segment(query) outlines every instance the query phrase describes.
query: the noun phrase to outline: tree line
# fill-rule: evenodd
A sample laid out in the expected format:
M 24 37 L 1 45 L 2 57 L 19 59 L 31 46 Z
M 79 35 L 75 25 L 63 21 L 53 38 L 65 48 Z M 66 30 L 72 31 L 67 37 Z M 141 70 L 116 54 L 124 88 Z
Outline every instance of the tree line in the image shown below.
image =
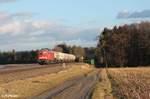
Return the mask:
M 111 67 L 117 67 L 136 66 L 141 66 L 150 65 L 150 22 L 143 22 L 134 24 L 119 26 L 115 26 L 111 29 L 105 28 L 104 29 L 98 38 L 98 43 L 96 48 L 95 53 L 97 64 L 99 64 Z
M 36 63 L 37 61 L 37 49 L 35 52 L 34 50 L 30 51 L 19 51 L 17 52 L 14 50 L 6 52 L 0 52 L 0 64 L 10 64 L 19 63 L 17 64 L 22 63 Z
M 59 52 L 67 53 L 72 54 L 76 56 L 76 61 L 83 61 L 82 58 L 86 61 L 91 59 L 94 58 L 95 48 L 91 47 L 84 47 L 84 48 L 80 46 L 74 46 L 76 45 L 71 46 L 67 45 L 64 43 L 60 44 L 57 44 L 59 45 L 55 46 L 53 50 Z
M 24 64 L 27 63 L 36 63 L 37 61 L 37 56 L 38 50 L 26 51 L 19 51 L 11 50 L 13 51 L 1 52 L 0 53 L 0 64 L 17 64 L 21 63 L 19 64 L 24 63 Z M 94 53 L 93 55 L 94 51 L 93 48 L 83 48 L 80 46 L 70 46 L 64 43 L 56 45 L 53 49 L 50 49 L 54 51 L 61 52 L 70 54 L 74 54 L 77 58 L 76 62 L 77 61 L 81 61 L 81 58 L 84 57 L 84 59 L 90 59 L 88 58 L 93 57 Z

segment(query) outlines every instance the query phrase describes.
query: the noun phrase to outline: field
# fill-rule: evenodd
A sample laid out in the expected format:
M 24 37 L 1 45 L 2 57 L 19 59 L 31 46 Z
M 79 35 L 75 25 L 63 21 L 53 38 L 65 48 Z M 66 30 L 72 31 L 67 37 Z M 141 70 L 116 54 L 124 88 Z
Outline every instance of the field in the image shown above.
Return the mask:
M 94 91 L 92 99 L 150 99 L 150 68 L 146 67 L 148 68 L 120 68 L 102 69 L 100 72 L 100 77 L 99 84 L 98 82 Z
M 72 63 L 74 64 L 66 64 L 65 68 L 61 64 L 56 65 L 40 66 L 36 64 L 33 65 L 36 67 L 14 67 L 3 69 L 0 70 L 0 99 L 3 98 L 12 99 L 26 99 L 30 98 L 41 99 L 50 99 L 48 98 L 57 99 L 150 99 L 150 67 L 140 68 L 107 68 L 109 69 L 103 68 L 97 69 L 87 64 L 76 64 Z
M 114 95 L 119 98 L 132 99 L 150 99 L 150 68 L 127 68 L 123 69 L 109 69 L 108 72 L 109 77 L 112 83 Z

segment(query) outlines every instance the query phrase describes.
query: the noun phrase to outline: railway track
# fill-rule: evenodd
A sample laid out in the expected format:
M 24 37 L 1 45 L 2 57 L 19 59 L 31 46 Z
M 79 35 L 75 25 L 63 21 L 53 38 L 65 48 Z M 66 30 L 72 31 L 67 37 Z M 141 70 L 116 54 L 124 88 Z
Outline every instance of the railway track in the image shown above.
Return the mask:
M 96 83 L 97 82 L 99 77 L 98 72 L 99 71 L 94 71 L 92 72 L 87 75 L 83 75 L 78 77 L 74 77 L 73 79 L 69 80 L 58 86 L 52 90 L 51 90 L 44 92 L 37 96 L 32 97 L 29 99 L 90 99 L 91 97 L 91 95 Z
M 26 71 L 36 69 L 48 68 L 62 66 L 62 63 L 58 63 L 60 64 L 52 64 L 46 65 L 32 64 L 18 64 L 11 66 L 8 65 L 7 68 L 1 68 L 0 71 L 0 75 L 12 73 Z M 77 65 L 82 63 L 67 63 L 66 65 L 76 64 Z
M 46 65 L 42 65 L 34 64 L 34 65 L 30 67 L 31 66 L 23 67 L 25 66 L 21 67 L 17 67 L 17 68 L 15 67 L 8 69 L 9 68 L 5 69 L 1 69 L 0 72 L 0 83 L 7 83 L 15 80 L 19 80 L 23 79 L 30 78 L 38 76 L 40 76 L 44 75 L 58 72 L 64 69 L 66 69 L 61 65 L 63 64 L 56 64 Z M 66 68 L 71 68 L 68 66 L 72 64 L 73 63 L 68 63 L 67 65 L 66 63 Z
M 24 67 L 20 66 L 8 68 L 0 69 L 0 75 L 5 74 L 13 73 L 25 71 L 36 69 L 47 68 L 56 67 L 57 66 L 61 66 L 57 64 L 48 65 L 44 65 L 32 64 L 32 66 L 22 66 Z

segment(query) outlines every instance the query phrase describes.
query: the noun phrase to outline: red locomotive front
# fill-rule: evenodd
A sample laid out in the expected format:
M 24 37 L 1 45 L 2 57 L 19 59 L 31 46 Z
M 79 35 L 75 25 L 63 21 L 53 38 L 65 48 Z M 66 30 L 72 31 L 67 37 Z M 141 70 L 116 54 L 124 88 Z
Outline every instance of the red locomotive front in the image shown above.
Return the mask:
M 42 50 L 41 49 L 38 53 L 38 60 L 39 64 L 47 64 L 53 62 L 54 58 L 54 53 L 53 52 L 46 49 Z
M 55 63 L 70 62 L 71 62 L 75 61 L 76 57 L 74 55 L 60 52 L 52 51 L 47 49 L 43 49 L 39 51 L 38 50 L 38 55 L 37 60 L 38 58 L 38 63 L 42 65 L 44 64 Z

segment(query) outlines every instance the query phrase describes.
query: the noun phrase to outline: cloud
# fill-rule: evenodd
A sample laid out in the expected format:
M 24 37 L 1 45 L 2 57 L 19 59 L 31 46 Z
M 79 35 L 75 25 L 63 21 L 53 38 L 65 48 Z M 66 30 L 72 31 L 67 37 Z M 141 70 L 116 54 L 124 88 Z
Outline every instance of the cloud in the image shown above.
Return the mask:
M 118 19 L 123 19 L 136 18 L 150 18 L 150 10 L 148 9 L 149 10 L 138 11 L 134 12 L 130 12 L 126 10 L 124 10 L 120 12 L 119 13 L 117 16 Z
M 119 13 L 117 16 L 118 19 L 124 18 L 128 18 L 129 16 L 129 12 L 126 10 L 124 10 L 120 12 Z
M 0 25 L 10 21 L 13 21 L 15 19 L 19 20 L 20 19 L 27 19 L 28 17 L 28 19 L 34 16 L 36 14 L 29 12 L 19 12 L 11 14 L 9 14 L 5 12 L 0 12 L 0 18 L 1 22 L 0 20 Z
M 92 40 L 90 41 L 83 40 L 79 39 L 75 39 L 73 40 L 50 40 L 52 41 L 48 40 L 50 41 L 43 40 L 39 40 L 35 42 L 30 41 L 26 42 L 25 41 L 23 42 L 16 42 L 16 41 L 13 43 L 2 44 L 0 50 L 3 51 L 9 51 L 13 49 L 17 50 L 18 51 L 27 50 L 31 50 L 35 49 L 33 50 L 44 48 L 52 48 L 56 45 L 62 43 L 67 43 L 67 44 L 72 46 L 73 45 L 81 46 L 83 47 L 87 47 L 91 46 L 92 47 L 96 46 L 96 42 Z
M 0 23 L 0 40 L 1 38 L 0 46 L 1 44 L 0 50 L 9 50 L 13 49 L 20 50 L 25 50 L 38 49 L 48 47 L 46 48 L 51 48 L 57 44 L 65 42 L 66 43 L 72 45 L 72 44 L 86 46 L 95 46 L 96 42 L 94 40 L 99 33 L 99 29 L 97 28 L 89 27 L 85 28 L 81 28 L 76 26 L 72 27 L 73 26 L 65 26 L 64 24 L 49 20 L 31 20 L 33 19 L 28 20 L 28 18 L 18 20 L 19 17 L 26 16 L 26 14 L 10 14 L 6 13 L 2 12 L 4 13 L 0 13 L 0 19 L 2 19 L 4 21 Z M 17 19 L 16 17 L 17 15 Z
M 7 22 L 11 20 L 11 16 L 4 12 L 0 12 L 0 24 L 1 24 L 5 22 Z
M 19 0 L 0 0 L 0 3 L 6 3 L 15 2 Z
M 24 34 L 33 35 L 41 35 L 47 33 L 55 33 L 61 31 L 61 27 L 57 25 L 57 24 L 46 20 L 46 21 L 43 20 L 39 21 L 23 20 L 13 20 L 5 24 L 1 25 L 0 30 L 0 35 L 5 35 L 3 34 L 7 35 L 5 34 L 12 36 L 16 36 Z
M 10 15 L 13 17 L 32 17 L 36 14 L 29 12 L 17 12 L 17 13 Z

